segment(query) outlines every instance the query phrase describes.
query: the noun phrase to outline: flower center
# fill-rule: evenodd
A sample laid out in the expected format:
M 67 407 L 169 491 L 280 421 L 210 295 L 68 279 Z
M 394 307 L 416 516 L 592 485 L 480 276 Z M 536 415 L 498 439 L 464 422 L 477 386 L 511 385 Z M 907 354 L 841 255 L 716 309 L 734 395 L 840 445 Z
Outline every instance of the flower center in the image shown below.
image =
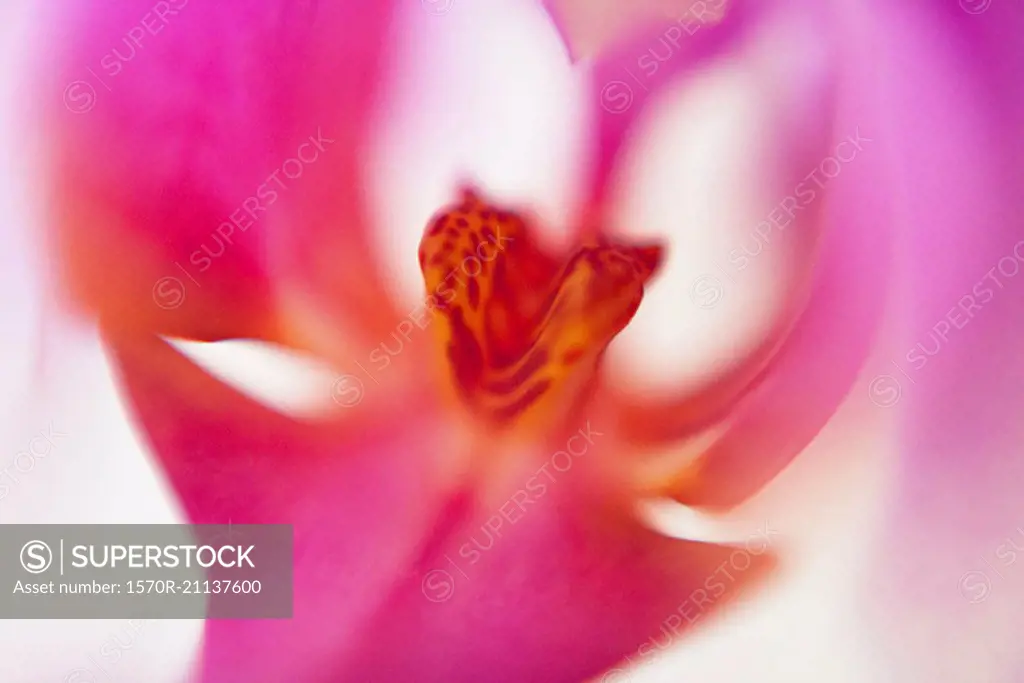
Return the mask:
M 419 260 L 427 288 L 429 306 L 436 312 L 455 394 L 469 410 L 495 427 L 532 420 L 554 420 L 583 401 L 607 345 L 635 314 L 643 295 L 644 285 L 660 264 L 663 250 L 660 245 L 629 246 L 604 239 L 581 245 L 567 258 L 558 259 L 540 247 L 522 215 L 487 204 L 474 189 L 465 188 L 459 204 L 441 211 L 432 219 L 420 243 Z

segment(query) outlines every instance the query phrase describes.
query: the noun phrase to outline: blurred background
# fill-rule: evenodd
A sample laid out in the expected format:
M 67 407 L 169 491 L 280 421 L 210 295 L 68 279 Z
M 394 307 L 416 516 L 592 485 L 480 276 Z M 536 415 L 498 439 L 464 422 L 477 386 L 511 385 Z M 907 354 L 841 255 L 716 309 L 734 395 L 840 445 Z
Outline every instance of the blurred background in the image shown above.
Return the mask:
M 663 500 L 651 502 L 650 523 L 670 534 L 699 537 L 702 529 L 728 529 L 737 539 L 769 527 L 781 559 L 780 571 L 763 590 L 665 648 L 638 655 L 614 680 L 648 683 L 662 681 L 828 683 L 919 681 L 1024 682 L 1019 636 L 1024 614 L 1024 567 L 1007 561 L 1009 548 L 1024 549 L 1019 427 L 1000 417 L 971 378 L 999 372 L 978 355 L 1018 328 L 1021 279 L 1007 278 L 976 324 L 939 339 L 929 332 L 1018 240 L 930 237 L 924 232 L 926 213 L 896 180 L 909 167 L 924 175 L 957 159 L 929 156 L 894 139 L 900 130 L 892 121 L 847 118 L 836 137 L 867 140 L 828 182 L 832 190 L 888 182 L 897 247 L 882 325 L 860 375 L 834 417 L 804 453 L 761 493 L 727 518 L 711 520 Z M 765 74 L 807 69 L 822 47 L 809 39 L 807 53 L 795 58 L 779 47 L 792 36 L 773 33 L 736 58 L 719 60 L 663 92 L 642 123 L 627 164 L 635 178 L 617 205 L 624 231 L 668 239 L 671 251 L 664 271 L 637 316 L 610 351 L 610 363 L 641 378 L 651 393 L 701 380 L 763 339 L 785 302 L 800 249 L 788 232 L 755 230 L 787 191 L 761 179 L 761 172 L 784 139 L 767 125 Z M 132 420 L 93 324 L 58 305 L 56 265 L 44 231 L 44 178 L 25 128 L 33 122 L 26 66 L 40 50 L 42 7 L 32 0 L 7 0 L 0 8 L 0 330 L 0 523 L 167 523 L 183 521 L 183 515 Z M 422 288 L 421 274 L 401 265 L 414 250 L 427 220 L 467 175 L 503 197 L 530 203 L 546 221 L 553 244 L 579 198 L 588 84 L 567 58 L 557 32 L 540 5 L 509 0 L 406 2 L 400 17 L 399 64 L 371 164 L 378 256 L 390 265 L 396 295 L 413 300 Z M 184 680 L 200 642 L 201 621 L 2 621 L 0 625 L 0 680 L 17 682 L 175 682 Z M 309 411 L 313 396 L 329 396 L 331 373 L 280 351 L 250 343 L 229 348 L 184 347 L 202 367 L 283 411 Z M 909 424 L 930 411 L 965 427 L 952 453 L 939 453 L 930 475 L 906 451 L 929 446 Z M 915 288 L 946 273 L 949 294 L 934 306 L 923 306 Z M 608 90 L 607 105 L 641 95 L 635 80 Z M 919 368 L 905 360 L 918 343 L 940 348 Z M 995 22 L 1003 8 L 955 8 L 981 22 Z M 467 84 L 458 100 L 429 86 L 434 82 Z M 986 441 L 972 441 L 965 421 L 985 422 Z M 1019 392 L 999 390 L 999 412 L 1012 406 Z M 948 264 L 966 250 L 972 261 L 962 271 Z M 984 216 L 986 212 L 951 204 L 948 212 Z M 1019 382 L 1020 363 L 999 366 Z M 749 257 L 749 267 L 736 266 L 737 249 Z M 794 25 L 792 34 L 802 41 L 809 27 Z M 908 20 L 897 7 L 892 23 Z M 939 28 L 921 34 L 942 40 Z

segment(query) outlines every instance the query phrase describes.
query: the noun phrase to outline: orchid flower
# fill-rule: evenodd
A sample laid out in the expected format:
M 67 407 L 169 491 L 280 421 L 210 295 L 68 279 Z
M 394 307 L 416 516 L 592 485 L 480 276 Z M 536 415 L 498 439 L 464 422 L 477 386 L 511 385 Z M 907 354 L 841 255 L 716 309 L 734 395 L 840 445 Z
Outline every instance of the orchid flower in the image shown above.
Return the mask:
M 733 511 L 775 478 L 816 436 L 848 395 L 880 330 L 899 214 L 889 187 L 915 175 L 881 154 L 829 170 L 869 144 L 893 151 L 887 103 L 862 43 L 879 22 L 855 2 L 807 0 L 606 3 L 551 1 L 549 31 L 566 42 L 562 59 L 585 78 L 583 107 L 565 135 L 583 131 L 575 199 L 556 221 L 527 197 L 504 198 L 467 168 L 415 227 L 416 239 L 394 268 L 379 257 L 390 236 L 370 184 L 373 143 L 386 127 L 393 88 L 441 100 L 461 94 L 460 84 L 402 79 L 395 56 L 408 28 L 452 19 L 459 3 L 225 1 L 94 2 L 65 0 L 47 25 L 45 133 L 53 244 L 68 301 L 96 321 L 114 358 L 126 399 L 191 523 L 289 523 L 295 528 L 294 615 L 289 621 L 206 621 L 199 681 L 582 681 L 608 674 L 653 638 L 674 638 L 763 582 L 778 562 L 772 548 L 667 537 L 641 519 L 638 504 L 657 497 L 716 512 Z M 757 118 L 750 163 L 764 220 L 752 233 L 759 254 L 768 234 L 783 235 L 778 295 L 757 338 L 693 384 L 653 392 L 619 360 L 631 346 L 618 344 L 657 296 L 696 303 L 720 282 L 673 276 L 672 264 L 688 247 L 683 235 L 644 233 L 623 207 L 636 185 L 638 148 L 677 86 L 730 59 L 746 76 Z M 328 413 L 303 418 L 273 410 L 198 366 L 170 340 L 259 339 L 317 357 L 336 372 Z M 944 26 L 953 20 L 914 4 L 895 13 L 905 27 L 916 13 Z M 901 36 L 895 27 L 878 33 L 894 62 Z M 410 272 L 421 278 L 413 296 L 396 284 Z

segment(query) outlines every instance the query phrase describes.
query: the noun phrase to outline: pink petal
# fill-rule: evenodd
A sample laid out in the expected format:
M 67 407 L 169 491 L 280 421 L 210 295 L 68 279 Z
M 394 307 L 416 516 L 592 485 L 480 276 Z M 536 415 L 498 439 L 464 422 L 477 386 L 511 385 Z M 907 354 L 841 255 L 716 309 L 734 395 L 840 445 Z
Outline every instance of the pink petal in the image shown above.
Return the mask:
M 442 423 L 429 409 L 431 397 L 418 396 L 415 410 L 400 407 L 401 425 L 368 414 L 339 425 L 303 425 L 254 403 L 203 373 L 162 341 L 120 338 L 111 340 L 126 389 L 151 446 L 185 510 L 193 523 L 285 523 L 294 525 L 295 567 L 294 620 L 208 622 L 202 664 L 203 682 L 312 680 L 335 664 L 346 643 L 354 641 L 368 615 L 378 609 L 396 575 L 414 560 L 414 552 L 431 529 L 443 490 L 439 457 L 447 452 Z
M 719 21 L 727 10 L 729 0 L 638 0 L 628 3 L 617 0 L 545 0 L 545 5 L 551 13 L 574 60 L 596 56 L 611 45 L 621 41 L 639 28 L 652 24 L 691 15 L 694 21 L 709 24 Z
M 738 548 L 665 538 L 638 525 L 620 501 L 589 479 L 583 459 L 607 457 L 598 452 L 583 455 L 572 470 L 559 474 L 548 465 L 552 480 L 536 473 L 540 462 L 525 463 L 499 484 L 490 496 L 453 502 L 430 543 L 371 623 L 339 680 L 470 682 L 474 681 L 574 683 L 595 678 L 611 667 L 625 668 L 685 637 L 692 626 L 712 616 L 763 578 L 775 560 L 759 539 Z
M 585 184 L 587 214 L 580 218 L 580 228 L 587 230 L 602 228 L 605 203 L 610 200 L 611 175 L 636 124 L 660 91 L 742 36 L 756 14 L 753 10 L 743 12 L 730 9 L 722 23 L 714 24 L 701 22 L 709 15 L 692 11 L 673 15 L 674 21 L 660 21 L 628 40 L 606 48 L 590 67 L 592 77 L 592 154 Z M 649 51 L 655 49 L 670 55 L 665 62 L 651 61 Z
M 703 455 L 695 477 L 674 493 L 677 500 L 692 505 L 718 507 L 736 506 L 773 479 L 819 433 L 851 389 L 874 340 L 883 309 L 891 255 L 884 198 L 872 194 L 872 188 L 885 173 L 885 162 L 865 157 L 862 165 L 851 168 L 831 195 L 825 220 L 829 221 L 809 305 L 765 371 L 732 414 L 728 433 Z M 871 118 L 840 116 L 844 124 L 862 121 L 866 131 L 871 129 Z
M 358 182 L 336 170 L 357 168 L 355 143 L 365 132 L 393 2 L 325 3 L 234 0 L 210 3 L 181 0 L 105 3 L 65 0 L 54 10 L 43 42 L 50 64 L 41 89 L 57 244 L 68 265 L 67 280 L 77 301 L 108 319 L 108 324 L 200 337 L 279 335 L 275 287 L 267 280 L 282 234 L 300 234 L 316 216 L 292 213 L 297 187 L 331 181 L 337 190 L 322 212 L 348 219 L 334 226 L 338 233 L 365 233 Z M 346 254 L 332 254 L 336 268 Z
M 537 478 L 544 456 L 520 457 L 497 474 L 458 483 L 450 479 L 453 427 L 439 415 L 421 411 L 431 397 L 418 397 L 417 409 L 393 413 L 393 420 L 365 424 L 362 438 L 341 427 L 305 428 L 255 406 L 192 367 L 163 343 L 113 339 L 121 372 L 139 418 L 192 522 L 281 522 L 295 525 L 295 617 L 288 621 L 207 621 L 201 668 L 203 681 L 447 681 L 580 681 L 627 657 L 666 645 L 692 624 L 709 617 L 763 576 L 775 562 L 765 539 L 737 548 L 668 539 L 644 528 L 633 516 L 618 479 L 609 475 L 596 424 L 584 453 L 567 469 L 563 458 L 549 457 L 550 480 Z M 502 455 L 491 440 L 473 455 L 486 466 Z M 518 509 L 520 518 L 506 516 L 499 537 L 488 543 L 485 528 Z
M 675 482 L 666 482 L 672 494 L 685 504 L 732 507 L 750 496 L 773 478 L 801 451 L 827 422 L 850 389 L 870 347 L 883 306 L 889 253 L 884 207 L 873 188 L 885 174 L 885 158 L 869 149 L 879 127 L 863 108 L 865 92 L 838 89 L 852 67 L 838 68 L 850 48 L 841 39 L 836 15 L 813 3 L 793 2 L 743 18 L 738 7 L 728 21 L 744 21 L 747 44 L 738 58 L 754 59 L 764 76 L 773 121 L 778 120 L 776 166 L 764 169 L 767 182 L 781 188 L 779 200 L 797 195 L 799 209 L 787 231 L 796 245 L 797 267 L 789 279 L 789 302 L 771 333 L 750 357 L 740 359 L 711 385 L 689 395 L 662 401 L 634 398 L 617 404 L 627 441 L 653 445 L 690 435 L 728 416 L 728 431 L 702 455 L 695 468 L 679 471 Z M 859 144 L 862 148 L 834 175 L 827 177 L 820 169 L 823 161 L 837 155 L 840 143 L 844 157 Z
M 703 455 L 696 477 L 676 493 L 678 499 L 692 505 L 729 507 L 738 504 L 777 475 L 826 424 L 850 390 L 872 345 L 884 306 L 892 253 L 889 209 L 886 194 L 877 189 L 886 186 L 888 165 L 881 145 L 872 151 L 869 145 L 883 137 L 885 129 L 872 105 L 875 96 L 865 81 L 857 78 L 864 63 L 851 59 L 858 39 L 837 29 L 844 24 L 836 18 L 834 37 L 845 66 L 839 76 L 843 85 L 834 128 L 835 136 L 822 158 L 844 138 L 862 135 L 864 150 L 828 185 L 823 210 L 820 250 L 806 308 L 768 366 L 730 417 L 733 421 L 725 437 Z
M 875 104 L 888 118 L 892 163 L 902 189 L 898 224 L 905 247 L 899 254 L 906 274 L 905 333 L 892 349 L 888 368 L 871 368 L 898 390 L 903 452 L 886 535 L 877 546 L 877 570 L 866 595 L 870 600 L 869 618 L 885 624 L 880 642 L 901 634 L 899 650 L 885 650 L 902 680 L 1018 682 L 1024 663 L 1019 646 L 1024 579 L 1015 549 L 1024 547 L 1020 501 L 1024 470 L 1020 456 L 1024 361 L 1019 348 L 1024 327 L 1022 198 L 1024 94 L 1020 76 L 1024 63 L 1024 16 L 1014 3 L 950 3 L 947 9 L 916 1 L 883 18 L 865 11 L 864 34 L 872 36 L 872 55 L 888 68 L 871 72 L 872 86 L 885 96 Z

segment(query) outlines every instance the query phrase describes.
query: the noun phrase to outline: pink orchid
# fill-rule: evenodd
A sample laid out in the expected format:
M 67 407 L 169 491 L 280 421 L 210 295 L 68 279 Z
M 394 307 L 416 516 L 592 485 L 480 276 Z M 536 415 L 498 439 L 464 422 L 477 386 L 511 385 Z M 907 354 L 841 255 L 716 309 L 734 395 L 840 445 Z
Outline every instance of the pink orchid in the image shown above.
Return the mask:
M 137 419 L 191 522 L 291 523 L 295 534 L 294 618 L 284 621 L 207 621 L 200 667 L 200 681 L 581 681 L 606 673 L 655 637 L 673 638 L 761 581 L 777 562 L 770 549 L 666 538 L 639 518 L 637 503 L 656 496 L 715 511 L 731 511 L 772 481 L 816 436 L 850 392 L 880 329 L 897 233 L 909 203 L 889 189 L 915 177 L 912 134 L 892 140 L 893 108 L 876 84 L 908 85 L 909 75 L 875 71 L 904 58 L 931 74 L 928 59 L 900 51 L 901 36 L 924 37 L 915 16 L 955 36 L 978 30 L 921 3 L 890 12 L 891 28 L 854 2 L 644 2 L 626 13 L 621 3 L 550 2 L 551 16 L 589 82 L 586 115 L 573 123 L 587 139 L 575 206 L 563 214 L 560 237 L 550 215 L 522 198 L 502 199 L 470 170 L 415 228 L 420 236 L 398 269 L 381 264 L 382 220 L 369 187 L 371 147 L 387 120 L 390 87 L 442 100 L 460 84 L 403 80 L 395 56 L 404 25 L 451 19 L 452 3 L 228 1 L 125 2 L 113 7 L 66 0 L 47 29 L 58 49 L 46 82 L 64 97 L 46 111 L 55 243 L 70 300 L 99 322 Z M 758 339 L 693 385 L 655 393 L 614 362 L 612 340 L 658 291 L 679 285 L 658 271 L 688 246 L 676 236 L 643 234 L 621 210 L 623 193 L 637 185 L 629 155 L 672 88 L 728 55 L 744 65 L 757 91 L 759 136 L 755 159 L 766 219 L 752 231 L 759 253 L 769 235 L 785 235 L 780 297 Z M 316 355 L 337 370 L 334 412 L 311 420 L 277 413 L 210 375 L 164 338 L 202 340 L 261 339 Z M 1015 206 L 1003 190 L 984 197 L 965 191 L 951 199 L 988 206 L 994 220 Z M 833 175 L 825 160 L 839 164 L 869 143 L 908 154 L 903 160 L 867 155 Z M 988 146 L 965 157 L 990 170 L 1020 171 Z M 700 278 L 669 295 L 696 303 L 720 282 Z M 427 286 L 408 299 L 396 282 L 420 270 Z M 952 139 L 937 143 L 943 161 L 958 161 L 966 143 Z M 936 207 L 909 204 L 931 226 L 949 224 Z M 897 111 L 915 114 L 936 90 L 925 80 L 924 93 Z M 938 116 L 960 126 L 981 116 L 939 108 Z M 865 55 L 862 43 L 870 32 L 884 46 L 884 57 Z M 994 68 L 978 88 L 1001 86 L 1004 72 Z M 952 176 L 939 175 L 930 191 L 945 191 Z

